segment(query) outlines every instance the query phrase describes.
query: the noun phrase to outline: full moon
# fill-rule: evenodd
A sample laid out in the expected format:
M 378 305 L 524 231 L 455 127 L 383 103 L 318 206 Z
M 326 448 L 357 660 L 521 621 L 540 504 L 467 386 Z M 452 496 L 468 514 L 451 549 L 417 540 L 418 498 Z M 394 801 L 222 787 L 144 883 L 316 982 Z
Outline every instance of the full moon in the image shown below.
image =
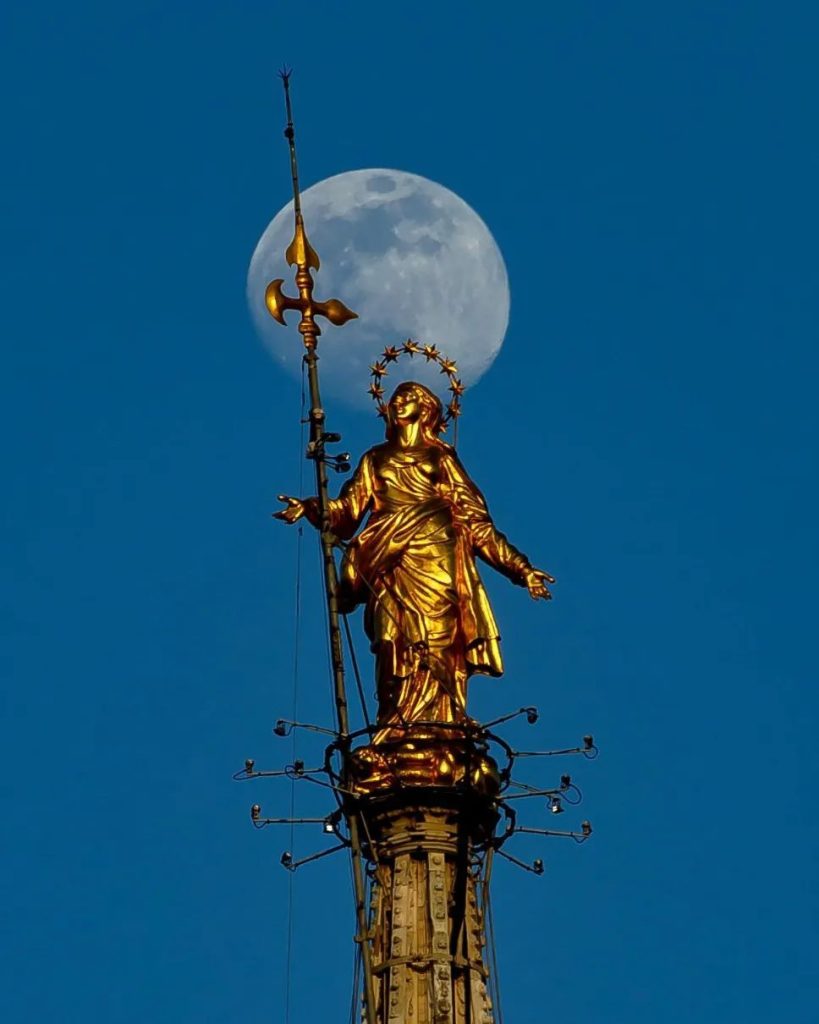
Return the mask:
M 359 315 L 340 329 L 319 320 L 322 332 L 318 348 L 323 391 L 360 408 L 368 402 L 369 368 L 387 345 L 399 345 L 410 337 L 421 344 L 435 344 L 445 356 L 455 361 L 464 385 L 474 384 L 492 364 L 502 344 L 508 324 L 509 288 L 505 265 L 498 246 L 483 220 L 457 194 L 423 177 L 398 170 L 370 169 L 345 172 L 317 183 L 301 195 L 307 235 L 321 259 L 321 270 L 314 275 L 316 299 L 338 298 Z M 279 363 L 296 377 L 300 374 L 303 351 L 300 336 L 284 329 L 268 314 L 263 295 L 270 280 L 284 277 L 286 293 L 295 295 L 293 275 L 283 255 L 293 235 L 293 202 L 276 214 L 262 236 L 251 259 L 247 283 L 248 303 L 258 335 Z M 403 379 L 418 379 L 445 398 L 447 381 L 434 365 L 417 356 L 390 364 L 387 391 Z M 287 313 L 288 324 L 298 323 L 298 312 Z

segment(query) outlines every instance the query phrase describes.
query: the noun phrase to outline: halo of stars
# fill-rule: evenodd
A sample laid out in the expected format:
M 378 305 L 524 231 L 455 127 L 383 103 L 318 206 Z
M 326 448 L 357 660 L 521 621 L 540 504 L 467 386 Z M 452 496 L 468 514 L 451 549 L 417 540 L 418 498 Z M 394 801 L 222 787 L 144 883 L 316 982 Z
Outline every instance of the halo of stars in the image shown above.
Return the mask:
M 443 420 L 445 425 L 461 416 L 462 408 L 460 399 L 465 390 L 465 386 L 458 376 L 458 370 L 455 362 L 446 358 L 434 344 L 422 345 L 408 338 L 401 346 L 386 346 L 380 358 L 369 367 L 371 379 L 368 392 L 376 403 L 379 417 L 387 418 L 387 406 L 383 399 L 385 392 L 382 379 L 388 375 L 388 365 L 398 360 L 401 356 L 408 355 L 411 359 L 416 355 L 422 356 L 427 362 L 435 362 L 439 367 L 441 373 L 446 375 L 449 380 L 448 389 L 452 397 L 447 405 Z

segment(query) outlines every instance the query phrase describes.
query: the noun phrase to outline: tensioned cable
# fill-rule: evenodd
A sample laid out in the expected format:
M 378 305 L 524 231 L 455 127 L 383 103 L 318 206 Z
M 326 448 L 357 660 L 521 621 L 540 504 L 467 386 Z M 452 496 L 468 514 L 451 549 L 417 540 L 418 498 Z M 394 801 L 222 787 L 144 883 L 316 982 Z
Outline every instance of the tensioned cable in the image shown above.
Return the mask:
M 333 658 L 332 644 L 330 637 L 330 615 L 327 602 L 323 601 L 325 624 L 325 634 L 328 664 L 328 679 L 330 690 L 331 707 L 336 708 L 336 697 L 334 681 L 335 668 Z M 318 550 L 320 569 L 320 574 L 324 574 L 324 552 L 320 545 Z M 355 877 L 352 857 L 348 863 L 351 876 L 351 881 L 355 890 Z M 353 852 L 353 856 L 363 860 L 360 850 L 357 854 Z M 357 943 L 360 950 L 361 943 Z M 361 940 L 366 941 L 363 935 Z M 369 993 L 365 998 L 370 998 Z
M 357 1016 L 356 1010 L 359 999 L 360 976 L 362 961 L 362 954 L 361 943 L 355 945 L 354 954 L 354 964 L 353 979 L 349 1020 L 350 1024 L 357 1024 L 356 1020 Z
M 366 998 L 371 998 L 372 994 L 365 994 L 362 984 L 363 954 L 363 942 L 368 941 L 364 936 L 362 941 L 356 941 L 354 951 L 354 967 L 350 1009 L 350 1024 L 355 1024 L 359 1021 L 364 1020 L 364 1016 L 356 1012 L 356 1007 Z M 352 857 L 348 861 L 351 885 L 355 887 L 353 863 Z M 369 907 L 369 888 L 365 895 L 365 905 Z
M 294 643 L 292 699 L 292 720 L 297 721 L 300 659 L 301 603 L 302 552 L 303 540 L 303 525 L 299 524 L 297 533 L 294 608 Z M 288 872 L 288 911 L 285 980 L 285 1024 L 290 1024 L 292 957 L 294 905 L 294 872 Z M 298 465 L 299 495 L 303 490 L 305 434 L 305 407 L 306 403 L 305 380 L 305 364 L 302 360 L 302 368 Z M 295 831 L 295 778 L 291 778 L 290 815 L 291 820 L 289 850 L 294 851 Z M 291 732 L 292 740 L 291 755 L 293 764 L 297 759 L 296 729 Z
M 501 1003 L 500 983 L 497 958 L 497 949 L 495 937 L 494 920 L 491 899 L 490 886 L 492 867 L 492 851 L 490 850 L 487 855 L 484 883 L 483 882 L 484 896 L 483 902 L 487 926 L 487 939 L 491 963 L 490 968 L 491 988 L 493 996 L 493 1005 L 495 1012 L 497 1024 L 503 1024 L 503 1013 Z
M 354 673 L 356 684 L 365 724 L 368 730 L 372 731 L 372 723 L 369 716 L 357 658 L 347 615 L 342 615 L 344 624 L 346 637 Z
M 336 697 L 334 680 L 335 668 L 333 659 L 332 646 L 330 636 L 330 626 L 329 611 L 326 600 L 322 601 L 325 630 L 324 628 L 328 668 L 328 678 L 331 714 L 335 714 L 336 704 Z M 320 545 L 318 549 L 319 569 L 319 573 L 323 575 L 324 569 L 324 556 L 322 547 Z
M 382 866 L 378 857 L 377 846 L 374 842 L 368 825 L 366 817 L 363 811 L 359 811 L 359 815 L 367 840 L 371 854 L 372 861 L 374 865 L 379 884 L 380 884 L 385 891 L 387 887 L 387 879 Z

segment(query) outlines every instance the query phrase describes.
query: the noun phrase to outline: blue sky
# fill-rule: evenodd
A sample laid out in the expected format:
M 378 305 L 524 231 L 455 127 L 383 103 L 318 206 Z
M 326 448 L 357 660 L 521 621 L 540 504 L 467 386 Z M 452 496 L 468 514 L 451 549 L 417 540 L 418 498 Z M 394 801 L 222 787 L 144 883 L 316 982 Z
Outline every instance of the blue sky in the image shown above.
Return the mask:
M 494 891 L 506 1020 L 813 1023 L 817 1018 L 816 630 L 817 410 L 817 9 L 810 3 L 339 4 L 205 3 L 58 4 L 8 4 L 0 18 L 0 80 L 5 98 L 2 169 L 5 482 L 3 546 L 4 791 L 3 904 L 7 914 L 0 1003 L 6 1022 L 261 1024 L 283 1019 L 289 878 L 276 863 L 288 837 L 250 829 L 248 804 L 286 813 L 289 784 L 241 787 L 229 779 L 247 755 L 273 767 L 291 755 L 270 726 L 292 710 L 296 534 L 269 520 L 277 492 L 299 488 L 299 393 L 254 338 L 243 287 L 253 245 L 289 190 L 277 67 L 292 63 L 304 185 L 354 167 L 398 167 L 439 181 L 471 203 L 491 228 L 508 262 L 513 305 L 507 342 L 492 372 L 468 395 L 459 448 L 509 537 L 560 580 L 549 607 L 485 573 L 503 633 L 508 675 L 473 685 L 474 708 L 486 715 L 535 702 L 543 712 L 537 730 L 510 735 L 554 747 L 593 731 L 603 752 L 596 764 L 571 764 L 596 833 L 586 846 L 520 842 L 520 854 L 547 861 L 542 879 L 499 866 Z M 295 875 L 291 1020 L 347 1019 L 353 927 L 347 865 L 333 858 Z M 314 536 L 305 537 L 299 715 L 330 720 Z M 378 439 L 376 421 L 339 407 L 329 413 L 355 454 Z M 299 788 L 296 808 L 307 815 L 324 804 Z M 307 853 L 323 839 L 304 834 L 295 849 Z

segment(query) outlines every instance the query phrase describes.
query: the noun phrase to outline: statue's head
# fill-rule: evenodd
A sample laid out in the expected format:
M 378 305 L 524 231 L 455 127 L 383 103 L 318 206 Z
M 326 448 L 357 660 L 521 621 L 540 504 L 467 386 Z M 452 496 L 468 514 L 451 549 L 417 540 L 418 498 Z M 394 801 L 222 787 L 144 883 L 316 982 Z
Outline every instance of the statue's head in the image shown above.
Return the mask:
M 391 440 L 401 425 L 419 422 L 423 439 L 428 443 L 438 443 L 438 436 L 445 427 L 443 404 L 432 391 L 420 383 L 408 381 L 398 385 L 389 400 L 387 407 L 387 418 L 386 437 Z

